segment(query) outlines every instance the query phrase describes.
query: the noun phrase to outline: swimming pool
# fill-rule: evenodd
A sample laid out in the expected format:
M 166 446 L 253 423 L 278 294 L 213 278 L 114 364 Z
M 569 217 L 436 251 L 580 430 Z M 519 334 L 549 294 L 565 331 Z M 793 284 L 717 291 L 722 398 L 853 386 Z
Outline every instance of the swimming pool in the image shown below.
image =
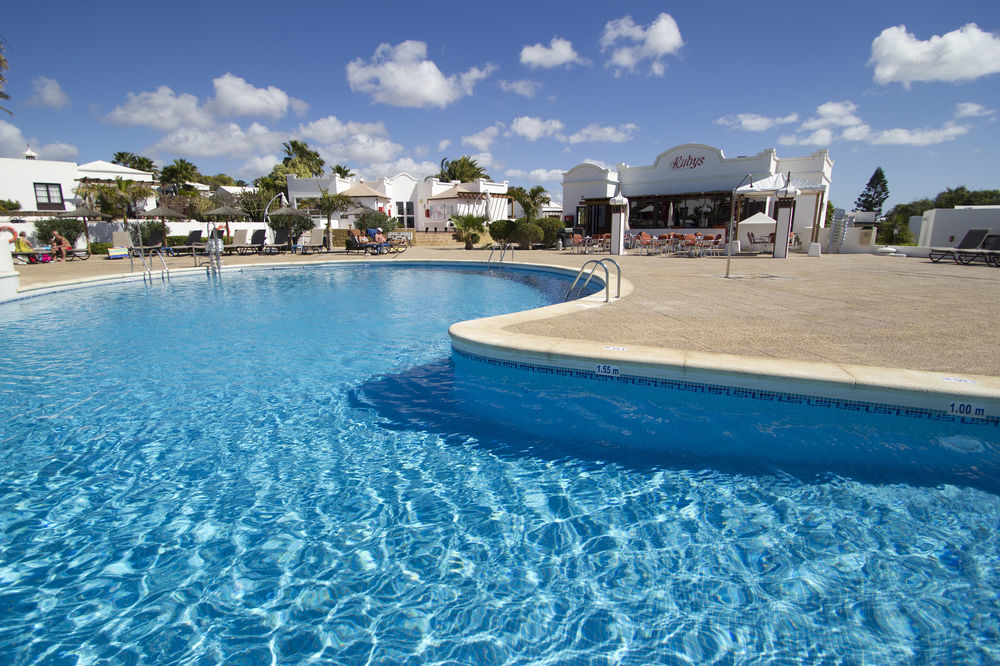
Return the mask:
M 562 298 L 566 284 L 531 272 L 502 274 L 394 266 L 354 266 L 227 274 L 221 279 L 87 289 L 0 305 L 0 326 L 8 353 L 0 363 L 0 403 L 8 417 L 0 450 L 0 659 L 6 662 L 113 660 L 162 663 L 204 661 L 491 663 L 815 662 L 986 661 L 999 659 L 1000 619 L 997 600 L 1000 504 L 991 473 L 958 464 L 943 484 L 921 457 L 901 471 L 893 457 L 869 470 L 856 452 L 913 450 L 927 422 L 905 429 L 902 440 L 835 410 L 798 421 L 783 408 L 672 387 L 625 386 L 597 378 L 558 375 L 451 354 L 446 327 L 453 321 L 542 305 Z M 995 429 L 967 430 L 932 433 L 987 466 L 997 464 Z M 823 460 L 805 454 L 786 465 L 766 450 L 801 451 L 804 442 L 841 452 Z

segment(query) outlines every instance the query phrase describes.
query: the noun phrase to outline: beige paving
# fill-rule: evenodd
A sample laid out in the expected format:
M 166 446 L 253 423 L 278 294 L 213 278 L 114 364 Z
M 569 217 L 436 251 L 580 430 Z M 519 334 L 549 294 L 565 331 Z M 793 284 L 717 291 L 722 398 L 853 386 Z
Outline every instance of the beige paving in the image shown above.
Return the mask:
M 933 264 L 926 259 L 859 255 L 831 255 L 815 258 L 795 254 L 787 259 L 733 257 L 730 280 L 724 278 L 726 259 L 653 256 L 625 256 L 617 258 L 633 291 L 626 297 L 602 307 L 581 308 L 550 318 L 522 321 L 509 326 L 510 332 L 561 340 L 582 340 L 615 345 L 646 346 L 777 359 L 1000 376 L 1000 269 L 979 265 Z M 97 258 L 58 264 L 18 266 L 22 291 L 46 285 L 128 272 L 128 263 Z M 382 262 L 417 260 L 486 260 L 487 251 L 414 247 L 401 255 L 373 259 Z M 366 261 L 364 257 L 339 254 L 273 256 L 226 257 L 226 267 L 271 263 L 290 264 L 320 261 Z M 516 252 L 516 261 L 576 268 L 595 256 L 553 251 Z M 193 267 L 190 256 L 167 259 L 171 271 Z

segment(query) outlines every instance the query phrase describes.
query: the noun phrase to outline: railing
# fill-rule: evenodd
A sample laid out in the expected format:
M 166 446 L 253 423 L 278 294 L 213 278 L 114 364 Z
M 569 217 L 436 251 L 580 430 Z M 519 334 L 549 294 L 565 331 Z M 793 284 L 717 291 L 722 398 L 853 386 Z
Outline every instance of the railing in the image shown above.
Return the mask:
M 494 243 L 491 248 L 491 251 L 486 263 L 491 263 L 496 250 L 500 248 L 500 253 L 498 263 L 501 267 L 508 248 L 510 253 L 510 260 L 514 261 L 514 250 L 512 244 L 508 243 L 498 244 L 500 243 Z
M 620 298 L 621 286 L 621 268 L 616 260 L 610 258 L 590 259 L 582 265 L 566 295 L 564 301 L 568 301 L 573 293 L 574 289 L 589 265 L 593 264 L 587 277 L 583 284 L 579 290 L 579 294 L 583 293 L 592 278 L 598 267 L 602 268 L 605 273 L 605 302 L 609 302 L 610 298 L 610 278 L 606 262 L 614 265 L 617 271 L 617 289 L 616 298 Z
M 163 258 L 162 251 L 151 250 L 148 263 L 142 246 L 141 231 L 139 234 L 139 244 L 133 247 L 127 248 L 130 261 L 130 272 L 134 272 L 134 255 L 133 250 L 138 248 L 138 255 L 143 267 L 143 275 L 144 281 L 152 281 L 153 277 L 152 257 L 155 255 L 159 258 L 162 266 L 161 275 L 161 280 L 169 279 L 169 270 Z M 132 233 L 133 229 L 128 229 L 131 238 L 133 238 Z

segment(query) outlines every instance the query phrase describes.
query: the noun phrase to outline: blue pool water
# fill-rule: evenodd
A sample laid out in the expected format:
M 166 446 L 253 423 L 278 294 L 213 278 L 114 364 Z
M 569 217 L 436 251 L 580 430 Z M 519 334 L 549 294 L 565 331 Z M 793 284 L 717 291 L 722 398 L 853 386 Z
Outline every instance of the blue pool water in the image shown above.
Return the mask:
M 0 305 L 0 406 L 7 417 L 0 439 L 0 663 L 296 663 L 312 659 L 337 663 L 944 663 L 1000 661 L 1000 493 L 997 428 L 888 416 L 876 420 L 840 410 L 548 375 L 451 354 L 446 329 L 454 321 L 560 301 L 567 284 L 547 276 L 379 266 L 265 272 L 87 289 Z

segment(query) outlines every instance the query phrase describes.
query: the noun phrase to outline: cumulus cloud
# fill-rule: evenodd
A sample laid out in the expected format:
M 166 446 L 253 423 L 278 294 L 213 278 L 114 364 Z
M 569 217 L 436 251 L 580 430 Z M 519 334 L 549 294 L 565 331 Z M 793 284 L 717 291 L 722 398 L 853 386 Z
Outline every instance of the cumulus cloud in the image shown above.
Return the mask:
M 983 31 L 975 23 L 969 23 L 954 31 L 922 41 L 901 25 L 887 28 L 872 42 L 870 64 L 875 66 L 874 79 L 879 85 L 898 81 L 908 88 L 913 81 L 965 81 L 1000 72 L 1000 36 Z
M 606 23 L 600 42 L 602 52 L 612 51 L 606 66 L 614 69 L 616 76 L 632 72 L 645 61 L 649 62 L 650 71 L 653 75 L 660 76 L 665 72 L 664 56 L 676 54 L 684 44 L 678 25 L 670 14 L 662 13 L 647 27 L 637 25 L 629 15 Z
M 385 43 L 379 45 L 369 63 L 359 58 L 345 66 L 351 90 L 371 95 L 373 101 L 401 107 L 445 107 L 464 96 L 471 95 L 476 84 L 494 71 L 497 66 L 488 64 L 481 68 L 473 67 L 464 73 L 445 76 L 433 61 L 427 59 L 427 46 L 424 42 L 408 40 L 395 46 Z
M 524 46 L 520 53 L 520 62 L 532 68 L 553 68 L 565 65 L 581 64 L 585 61 L 574 50 L 570 41 L 559 37 L 553 37 L 548 47 L 540 43 L 529 46 Z
M 165 131 L 171 131 L 183 127 L 205 127 L 212 124 L 212 116 L 199 103 L 196 96 L 185 93 L 178 95 L 168 86 L 161 86 L 154 91 L 137 93 L 128 92 L 126 103 L 115 107 L 105 118 L 113 124 L 125 126 L 143 126 Z
M 277 87 L 257 88 L 242 78 L 231 73 L 227 73 L 212 80 L 216 95 L 207 105 L 209 110 L 219 117 L 255 116 L 276 119 L 284 117 L 290 108 L 301 113 L 309 107 L 304 101 L 293 98 Z
M 758 132 L 768 130 L 780 124 L 785 124 L 797 122 L 799 118 L 798 114 L 793 113 L 783 117 L 775 117 L 773 118 L 751 113 L 743 113 L 739 114 L 733 114 L 718 118 L 716 121 L 717 124 L 742 130 Z
M 263 151 L 274 150 L 289 138 L 287 134 L 272 131 L 256 122 L 244 129 L 236 123 L 225 123 L 209 127 L 184 127 L 177 129 L 161 138 L 153 147 L 168 153 L 193 157 L 210 157 L 225 156 L 243 158 Z
M 563 141 L 566 139 L 560 132 L 564 127 L 562 122 L 556 119 L 551 119 L 543 120 L 542 118 L 534 117 L 522 116 L 514 119 L 511 125 L 511 129 L 514 133 L 523 137 L 531 141 L 535 141 L 541 138 L 551 136 Z
M 335 164 L 346 161 L 353 161 L 358 163 L 375 162 L 386 162 L 394 159 L 402 149 L 401 145 L 393 142 L 385 137 L 362 134 L 356 134 L 349 137 L 343 144 L 332 147 L 332 151 L 335 156 L 342 151 L 343 158 L 332 160 Z M 323 149 L 330 149 L 330 146 Z
M 853 126 L 862 124 L 861 119 L 855 115 L 857 105 L 849 101 L 834 102 L 830 101 L 820 105 L 816 110 L 816 115 L 803 123 L 800 129 L 809 130 L 834 126 Z
M 535 182 L 561 182 L 563 177 L 563 170 L 559 169 L 545 169 L 539 168 L 528 171 L 517 169 L 510 169 L 505 172 L 509 178 L 525 180 Z
M 372 163 L 363 169 L 363 175 L 369 178 L 376 178 L 382 176 L 393 176 L 403 173 L 409 174 L 418 180 L 422 180 L 428 176 L 438 175 L 441 165 L 425 161 L 416 162 L 407 156 L 390 162 Z
M 594 123 L 568 137 L 569 143 L 574 144 L 584 142 L 608 142 L 619 143 L 631 140 L 634 132 L 638 129 L 637 125 L 630 123 L 617 126 L 601 126 Z
M 269 174 L 274 166 L 281 161 L 281 157 L 275 154 L 269 154 L 267 155 L 257 155 L 250 158 L 237 170 L 236 174 L 242 178 L 251 181 L 256 178 Z
M 829 145 L 834 140 L 834 132 L 828 128 L 816 129 L 811 135 L 803 137 L 796 135 L 783 135 L 778 138 L 778 143 L 784 145 L 815 145 L 820 146 Z
M 375 136 L 388 136 L 388 131 L 382 122 L 371 123 L 347 122 L 342 122 L 335 116 L 328 116 L 308 123 L 299 125 L 296 133 L 307 139 L 311 139 L 323 144 L 329 144 L 341 141 L 354 134 L 363 134 Z
M 541 88 L 541 83 L 528 80 L 519 80 L 515 81 L 499 80 L 499 87 L 505 92 L 511 92 L 529 98 L 533 98 Z
M 481 151 L 489 151 L 492 145 L 504 127 L 504 123 L 498 122 L 475 134 L 462 137 L 462 144 L 471 146 Z
M 949 122 L 939 129 L 922 129 L 914 130 L 897 128 L 878 132 L 871 137 L 870 142 L 875 145 L 891 145 L 924 146 L 937 144 L 953 140 L 969 131 L 968 127 Z
M 444 139 L 438 142 L 438 152 L 442 152 L 448 148 L 452 143 L 449 139 Z
M 59 83 L 55 80 L 44 76 L 39 76 L 32 81 L 33 94 L 25 101 L 29 105 L 46 107 L 56 109 L 62 108 L 70 103 L 70 98 L 62 90 Z
M 0 118 L 0 157 L 21 158 L 29 143 L 35 146 L 34 150 L 41 159 L 54 160 L 73 160 L 79 153 L 78 149 L 73 145 L 63 142 L 56 142 L 40 145 L 36 138 L 26 138 L 18 127 Z
M 995 111 L 977 103 L 965 102 L 956 104 L 956 108 L 955 117 L 960 118 L 987 117 L 994 115 Z

